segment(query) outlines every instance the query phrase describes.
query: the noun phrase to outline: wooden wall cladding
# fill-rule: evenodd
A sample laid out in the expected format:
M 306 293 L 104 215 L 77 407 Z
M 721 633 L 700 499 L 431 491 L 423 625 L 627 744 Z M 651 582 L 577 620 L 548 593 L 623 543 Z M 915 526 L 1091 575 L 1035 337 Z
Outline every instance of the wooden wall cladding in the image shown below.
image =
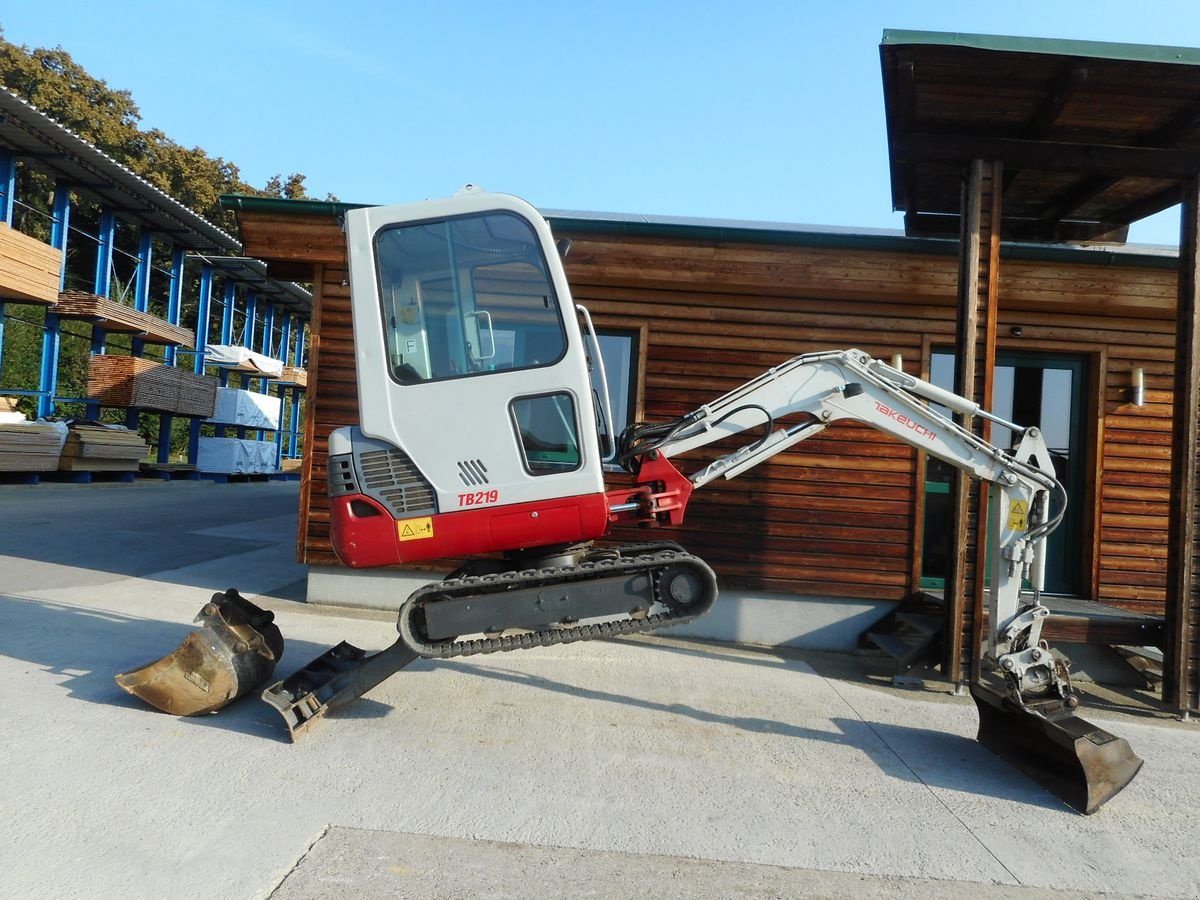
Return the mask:
M 949 252 L 918 253 L 605 235 L 559 229 L 574 242 L 566 266 L 576 299 L 588 306 L 600 326 L 648 329 L 644 385 L 645 419 L 663 420 L 688 411 L 793 355 L 823 349 L 857 347 L 884 358 L 901 353 L 907 370 L 916 374 L 929 347 L 952 347 L 957 257 Z M 1001 265 L 999 344 L 1002 348 L 1082 354 L 1092 362 L 1097 395 L 1089 413 L 1094 493 L 1074 500 L 1090 509 L 1092 598 L 1144 612 L 1162 613 L 1165 588 L 1166 495 L 1169 490 L 1171 373 L 1173 364 L 1175 273 L 1173 269 L 1006 258 Z M 898 600 L 912 589 L 917 535 L 918 461 L 912 449 L 864 427 L 839 425 L 731 482 L 711 483 L 693 498 L 687 525 L 674 537 L 712 562 L 726 583 L 816 595 Z M 327 438 L 332 429 L 358 421 L 354 349 L 342 237 L 334 228 L 274 240 L 293 258 L 323 233 L 330 244 L 319 252 L 332 260 L 316 267 L 306 469 L 299 558 L 313 565 L 337 565 L 329 543 L 325 473 Z M 1137 365 L 1146 371 L 1147 403 L 1135 408 L 1129 401 L 1131 370 Z M 693 472 L 716 454 L 712 449 L 687 455 L 681 468 Z M 618 535 L 643 540 L 645 531 Z
M 649 323 L 645 408 L 649 419 L 678 415 L 798 352 L 856 346 L 885 358 L 902 353 L 907 371 L 915 372 L 929 347 L 952 348 L 957 257 L 952 255 L 763 245 L 709 244 L 570 233 L 573 243 L 566 267 L 577 299 L 589 306 L 601 326 Z M 1169 490 L 1171 382 L 1174 336 L 1175 271 L 1163 267 L 1118 266 L 1017 258 L 1001 262 L 999 344 L 1002 349 L 1078 354 L 1089 359 L 1095 390 L 1088 417 L 1089 496 L 1071 498 L 1085 508 L 1085 529 L 1093 538 L 1080 564 L 1091 571 L 1089 598 L 1145 613 L 1161 614 L 1165 596 L 1166 501 Z M 920 473 L 909 448 L 866 429 L 839 426 L 731 483 L 707 487 L 693 499 L 682 540 L 712 559 L 721 574 L 743 576 L 750 584 L 809 593 L 896 598 L 909 591 L 918 531 L 914 497 Z M 1147 403 L 1139 408 L 1130 404 L 1131 371 L 1138 365 L 1146 371 Z

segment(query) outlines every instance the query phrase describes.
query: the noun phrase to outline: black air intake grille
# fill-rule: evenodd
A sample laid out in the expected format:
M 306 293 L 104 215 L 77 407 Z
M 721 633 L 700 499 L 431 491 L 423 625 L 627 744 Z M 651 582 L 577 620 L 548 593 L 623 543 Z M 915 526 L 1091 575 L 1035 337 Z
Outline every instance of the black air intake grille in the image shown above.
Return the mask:
M 409 457 L 399 449 L 366 452 L 360 455 L 358 460 L 363 484 L 363 492 L 384 502 L 397 517 L 436 513 L 436 501 L 433 488 Z
M 471 460 L 461 461 L 457 464 L 460 471 L 460 478 L 466 486 L 476 486 L 490 483 L 487 474 L 487 469 L 482 460 Z

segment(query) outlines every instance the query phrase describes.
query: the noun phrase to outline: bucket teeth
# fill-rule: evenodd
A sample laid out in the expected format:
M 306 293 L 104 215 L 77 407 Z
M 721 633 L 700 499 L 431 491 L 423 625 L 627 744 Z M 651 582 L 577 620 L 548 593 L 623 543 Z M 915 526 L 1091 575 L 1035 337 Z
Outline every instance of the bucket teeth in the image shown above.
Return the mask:
M 164 712 L 186 716 L 214 712 L 266 681 L 271 675 L 283 651 L 283 639 L 271 612 L 261 609 L 231 589 L 214 595 L 195 618 L 201 627 L 187 635 L 173 652 L 138 669 L 116 675 L 116 683 L 123 689 Z
M 978 708 L 980 721 L 978 741 L 1081 813 L 1092 814 L 1130 783 L 1143 765 L 1143 760 L 1134 754 L 1128 742 L 1077 716 L 1060 701 L 1046 701 L 1020 705 L 1002 693 L 982 684 L 971 684 L 971 692 Z

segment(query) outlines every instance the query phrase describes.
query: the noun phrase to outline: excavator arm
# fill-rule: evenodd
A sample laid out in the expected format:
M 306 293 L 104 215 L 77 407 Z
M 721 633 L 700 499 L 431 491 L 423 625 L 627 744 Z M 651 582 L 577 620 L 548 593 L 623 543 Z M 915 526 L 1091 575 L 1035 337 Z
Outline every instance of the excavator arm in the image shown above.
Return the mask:
M 616 497 L 615 516 L 652 525 L 681 523 L 690 492 L 719 477 L 731 479 L 840 421 L 855 421 L 885 432 L 989 484 L 987 535 L 990 559 L 985 662 L 990 681 L 1001 681 L 1000 691 L 981 680 L 970 686 L 980 714 L 979 741 L 1084 813 L 1092 813 L 1133 779 L 1143 764 L 1126 742 L 1073 714 L 1079 702 L 1071 686 L 1068 662 L 1042 639 L 1042 625 L 1050 613 L 1042 602 L 1047 538 L 1064 516 L 1067 499 L 1040 431 L 1002 420 L 970 401 L 874 359 L 857 349 L 800 355 L 671 423 L 633 426 L 622 435 L 619 459 L 635 476 L 635 490 Z M 669 460 L 686 452 L 748 432 L 759 433 L 757 439 L 723 455 L 686 477 Z M 965 416 L 980 416 L 1011 429 L 1019 438 L 1010 451 L 995 447 L 929 404 L 933 402 Z
M 760 432 L 758 439 L 726 454 L 686 477 L 693 490 L 719 477 L 731 479 L 841 421 L 855 421 L 882 431 L 988 483 L 992 487 L 988 531 L 991 549 L 988 657 L 1004 674 L 1017 702 L 1027 693 L 1045 695 L 1049 690 L 1064 700 L 1072 695 L 1066 668 L 1041 644 L 1040 631 L 1048 611 L 1038 599 L 1044 583 L 1045 538 L 1060 522 L 1066 506 L 1066 493 L 1055 477 L 1052 461 L 1038 429 L 1017 426 L 991 415 L 972 402 L 898 370 L 855 349 L 801 355 L 667 425 L 635 425 L 623 435 L 619 459 L 629 470 L 641 472 L 644 458 L 653 455 L 655 464 L 649 471 L 655 480 L 663 479 L 664 460 L 742 433 Z M 1011 429 L 1021 437 L 1012 451 L 995 447 L 929 405 L 928 400 L 965 415 L 981 415 Z M 653 503 L 643 503 L 635 509 L 625 508 L 632 518 L 655 519 L 662 513 Z M 672 522 L 682 521 L 683 509 L 670 507 Z M 1032 595 L 1022 593 L 1024 583 L 1032 585 Z

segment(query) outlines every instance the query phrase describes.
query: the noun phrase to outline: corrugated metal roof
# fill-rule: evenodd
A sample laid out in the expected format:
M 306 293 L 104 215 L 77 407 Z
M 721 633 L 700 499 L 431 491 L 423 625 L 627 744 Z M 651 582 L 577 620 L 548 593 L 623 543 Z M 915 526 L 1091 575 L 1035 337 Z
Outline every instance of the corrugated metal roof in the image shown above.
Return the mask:
M 10 149 L 18 156 L 35 160 L 37 168 L 47 171 L 69 183 L 81 195 L 112 208 L 126 220 L 167 236 L 176 243 L 188 249 L 205 252 L 238 253 L 242 247 L 236 239 L 156 187 L 6 89 L 0 88 L 0 146 Z

